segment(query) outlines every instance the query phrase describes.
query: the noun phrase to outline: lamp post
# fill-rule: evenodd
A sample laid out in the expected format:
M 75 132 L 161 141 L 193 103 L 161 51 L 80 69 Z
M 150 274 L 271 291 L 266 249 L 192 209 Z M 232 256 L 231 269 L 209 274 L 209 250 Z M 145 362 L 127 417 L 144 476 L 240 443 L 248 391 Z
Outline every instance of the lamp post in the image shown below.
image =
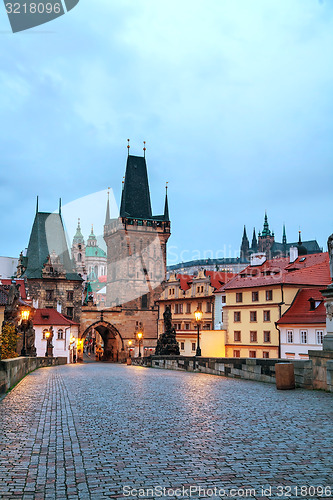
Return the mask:
M 131 358 L 131 347 L 133 342 L 131 341 L 133 340 L 129 340 L 128 343 L 128 357 Z
M 53 330 L 52 325 L 49 330 L 45 332 L 45 337 L 47 341 L 47 345 L 46 350 L 45 357 L 53 357 L 53 347 L 52 343 L 53 335 Z
M 201 356 L 200 339 L 199 332 L 200 334 L 200 322 L 201 324 L 203 314 L 201 310 L 197 309 L 194 313 L 195 318 L 197 325 L 197 343 L 196 356 Z
M 143 334 L 140 330 L 137 334 L 137 336 L 139 343 L 139 352 L 138 356 L 141 357 L 141 348 L 140 350 L 141 344 L 141 340 L 143 336 Z
M 26 349 L 26 333 L 28 322 L 30 315 L 30 311 L 29 309 L 25 309 L 21 311 L 21 315 L 23 332 L 23 344 L 21 352 L 21 356 L 27 356 Z

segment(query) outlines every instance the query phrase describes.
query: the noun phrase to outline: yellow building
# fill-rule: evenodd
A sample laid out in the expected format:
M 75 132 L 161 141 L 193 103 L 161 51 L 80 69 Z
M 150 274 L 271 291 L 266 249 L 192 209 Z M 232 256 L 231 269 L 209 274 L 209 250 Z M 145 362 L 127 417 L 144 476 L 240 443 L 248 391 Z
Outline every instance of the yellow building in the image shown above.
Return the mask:
M 252 257 L 250 265 L 216 292 L 225 294 L 226 302 L 223 308 L 224 324 L 226 331 L 226 357 L 276 358 L 280 357 L 280 343 L 279 332 L 276 323 L 290 306 L 299 289 L 310 285 L 314 287 L 323 287 L 329 284 L 330 280 L 328 253 L 323 253 L 297 256 L 297 252 L 294 260 L 287 258 L 277 258 L 266 262 L 264 255 L 256 255 Z

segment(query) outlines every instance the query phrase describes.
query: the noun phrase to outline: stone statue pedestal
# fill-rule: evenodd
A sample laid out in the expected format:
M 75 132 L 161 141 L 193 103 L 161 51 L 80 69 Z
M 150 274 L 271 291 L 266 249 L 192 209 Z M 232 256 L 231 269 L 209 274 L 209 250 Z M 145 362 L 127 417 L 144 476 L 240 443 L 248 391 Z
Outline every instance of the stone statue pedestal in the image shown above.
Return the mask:
M 321 290 L 322 295 L 325 297 L 326 317 L 326 327 L 327 333 L 323 339 L 323 351 L 333 351 L 333 283 L 324 290 Z

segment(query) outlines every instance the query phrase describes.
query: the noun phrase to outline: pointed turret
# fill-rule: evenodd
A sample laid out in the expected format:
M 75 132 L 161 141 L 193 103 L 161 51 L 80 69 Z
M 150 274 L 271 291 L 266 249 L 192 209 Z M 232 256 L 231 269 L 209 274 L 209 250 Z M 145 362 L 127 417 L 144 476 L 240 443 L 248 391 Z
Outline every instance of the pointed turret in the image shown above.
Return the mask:
M 247 236 L 246 229 L 245 225 L 244 224 L 244 228 L 242 240 L 240 251 L 240 256 L 241 260 L 248 260 L 249 256 L 249 241 Z
M 91 230 L 91 234 L 90 234 L 87 242 L 87 246 L 96 246 L 97 244 L 97 239 L 94 233 L 93 224 Z
M 252 239 L 251 250 L 253 253 L 257 253 L 258 249 L 258 245 L 256 236 L 255 227 L 253 230 L 253 235 Z
M 285 245 L 287 244 L 286 231 L 285 224 L 283 224 L 283 231 L 282 244 Z
M 108 225 L 110 221 L 110 211 L 109 194 L 109 190 L 108 192 L 107 203 L 106 214 L 105 221 L 105 225 Z
M 264 220 L 263 230 L 261 234 L 262 237 L 270 236 L 271 235 L 271 231 L 270 231 L 268 222 L 267 211 L 265 211 L 265 215 Z
M 301 231 L 299 231 L 299 239 L 297 247 L 298 249 L 298 256 L 302 256 L 307 255 L 307 251 L 306 247 L 302 244 L 301 235 Z
M 165 221 L 169 221 L 170 220 L 169 217 L 168 200 L 168 196 L 167 192 L 168 188 L 168 183 L 166 183 L 166 191 L 165 200 L 164 215 L 164 219 Z
M 79 244 L 84 244 L 84 239 L 83 235 L 81 231 L 80 222 L 80 217 L 78 220 L 78 224 L 75 235 L 74 234 L 73 241 L 72 245 Z
M 127 217 L 143 219 L 152 219 L 152 213 L 148 179 L 146 161 L 144 157 L 128 155 L 127 162 L 124 186 L 122 196 L 120 211 L 120 217 Z

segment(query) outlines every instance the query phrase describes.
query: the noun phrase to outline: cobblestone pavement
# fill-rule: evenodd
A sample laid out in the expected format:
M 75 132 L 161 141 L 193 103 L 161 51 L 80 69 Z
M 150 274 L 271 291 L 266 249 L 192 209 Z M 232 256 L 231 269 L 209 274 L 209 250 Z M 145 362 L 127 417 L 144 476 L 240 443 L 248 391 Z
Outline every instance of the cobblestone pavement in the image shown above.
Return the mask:
M 164 498 L 196 498 L 204 495 L 211 498 L 279 498 L 330 498 L 329 489 L 321 491 L 320 487 L 332 486 L 333 466 L 332 454 L 333 436 L 333 399 L 331 394 L 301 390 L 291 391 L 277 391 L 274 386 L 201 374 L 168 371 L 130 366 L 97 363 L 40 369 L 28 376 L 0 402 L 0 498 L 45 499 Z

